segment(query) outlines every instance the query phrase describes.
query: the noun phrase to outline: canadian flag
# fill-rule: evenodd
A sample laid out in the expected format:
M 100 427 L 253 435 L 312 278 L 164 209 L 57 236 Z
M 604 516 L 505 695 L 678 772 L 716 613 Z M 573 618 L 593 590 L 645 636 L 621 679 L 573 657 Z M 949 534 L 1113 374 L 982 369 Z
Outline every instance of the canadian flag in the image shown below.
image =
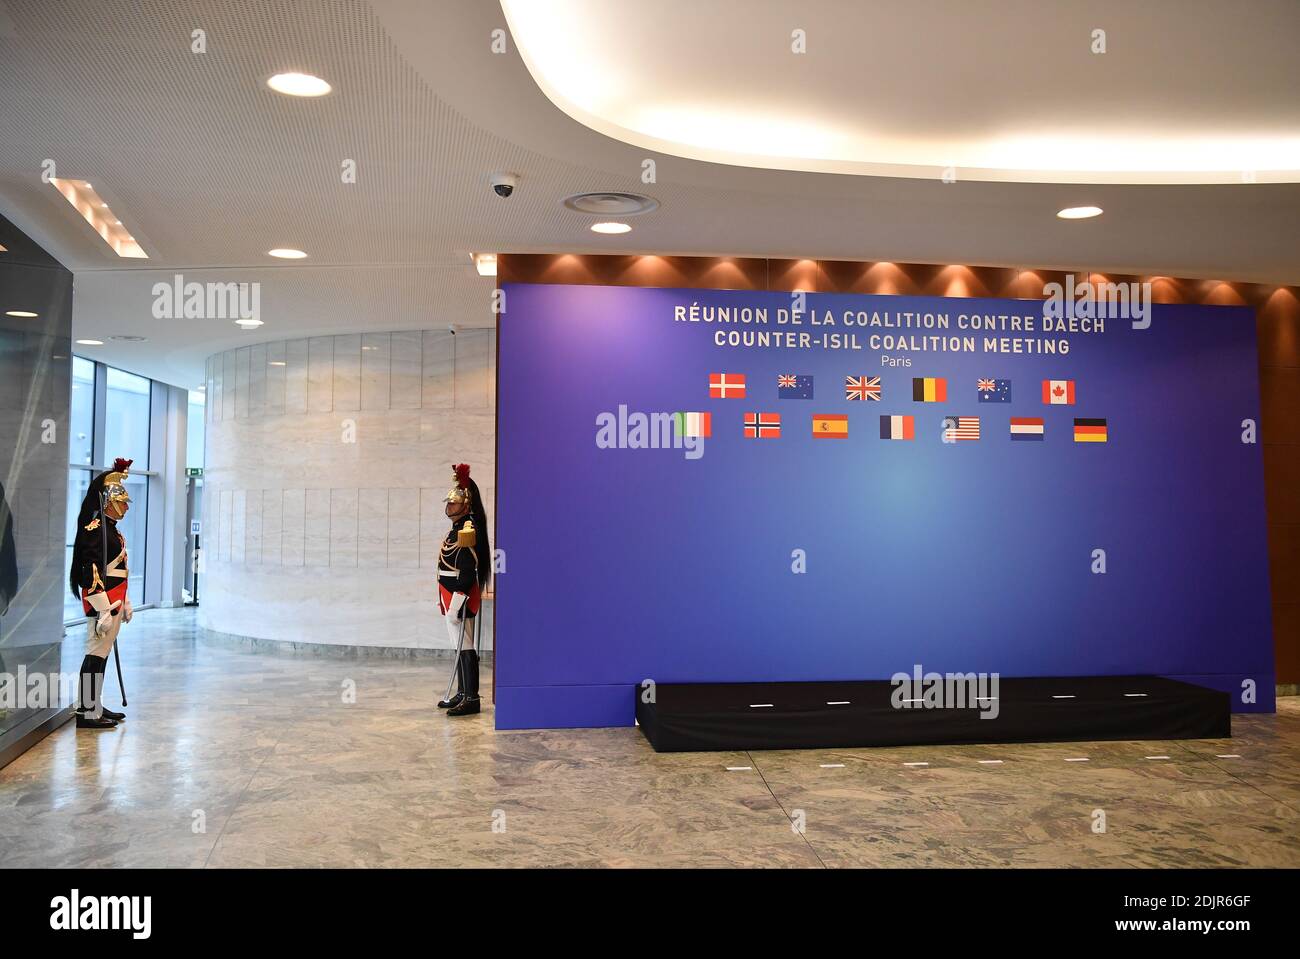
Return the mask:
M 1075 380 L 1044 380 L 1042 386 L 1042 403 L 1053 405 L 1073 405 L 1075 401 Z

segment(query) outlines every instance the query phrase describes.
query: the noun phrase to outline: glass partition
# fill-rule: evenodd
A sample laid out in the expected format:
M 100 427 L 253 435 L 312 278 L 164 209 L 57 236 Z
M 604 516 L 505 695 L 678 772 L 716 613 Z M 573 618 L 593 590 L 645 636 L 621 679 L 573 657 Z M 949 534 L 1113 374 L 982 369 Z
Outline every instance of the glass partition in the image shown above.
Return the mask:
M 79 357 L 74 357 L 72 363 L 71 408 L 69 431 L 69 463 L 93 464 L 93 450 L 95 399 L 95 365 L 92 361 Z
M 70 344 L 72 275 L 0 216 L 0 306 L 0 766 L 62 718 L 75 690 L 75 676 L 70 689 L 64 683 L 68 668 L 63 658 L 63 597 L 68 591 L 61 531 L 64 527 L 70 450 L 80 449 L 70 430 L 71 362 Z
M 149 469 L 150 399 L 151 381 L 147 378 L 106 366 L 105 433 L 102 458 L 104 467 L 110 466 L 116 457 L 132 459 L 134 470 Z

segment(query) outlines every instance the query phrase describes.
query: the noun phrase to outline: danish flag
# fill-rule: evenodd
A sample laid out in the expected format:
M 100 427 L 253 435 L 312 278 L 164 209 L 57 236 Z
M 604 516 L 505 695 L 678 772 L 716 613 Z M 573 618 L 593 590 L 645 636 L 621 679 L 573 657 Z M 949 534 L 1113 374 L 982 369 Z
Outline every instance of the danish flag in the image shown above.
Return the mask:
M 746 394 L 746 383 L 744 374 L 711 373 L 709 377 L 709 392 L 710 398 L 744 398 Z

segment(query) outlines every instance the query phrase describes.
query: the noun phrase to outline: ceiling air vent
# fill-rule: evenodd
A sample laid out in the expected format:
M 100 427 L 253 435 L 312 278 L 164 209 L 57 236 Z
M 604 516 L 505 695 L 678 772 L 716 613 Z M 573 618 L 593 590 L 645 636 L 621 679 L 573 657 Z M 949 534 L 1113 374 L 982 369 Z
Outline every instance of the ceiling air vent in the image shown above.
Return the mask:
M 632 216 L 650 212 L 658 208 L 658 201 L 648 196 L 623 192 L 592 192 L 569 196 L 563 202 L 564 206 L 577 212 L 604 216 Z

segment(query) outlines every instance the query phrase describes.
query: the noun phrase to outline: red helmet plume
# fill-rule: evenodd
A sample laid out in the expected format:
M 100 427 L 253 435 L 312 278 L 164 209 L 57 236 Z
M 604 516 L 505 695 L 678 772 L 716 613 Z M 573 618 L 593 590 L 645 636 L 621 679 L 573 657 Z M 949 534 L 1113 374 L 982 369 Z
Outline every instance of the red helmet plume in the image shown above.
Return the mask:
M 467 464 L 455 464 L 453 468 L 454 475 L 458 486 L 463 489 L 468 488 L 468 484 L 470 473 L 470 466 Z
M 115 459 L 112 469 L 113 472 L 127 472 L 132 464 L 134 459 L 128 459 L 119 457 Z

